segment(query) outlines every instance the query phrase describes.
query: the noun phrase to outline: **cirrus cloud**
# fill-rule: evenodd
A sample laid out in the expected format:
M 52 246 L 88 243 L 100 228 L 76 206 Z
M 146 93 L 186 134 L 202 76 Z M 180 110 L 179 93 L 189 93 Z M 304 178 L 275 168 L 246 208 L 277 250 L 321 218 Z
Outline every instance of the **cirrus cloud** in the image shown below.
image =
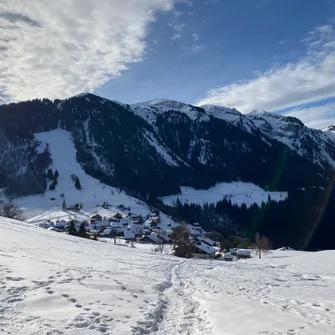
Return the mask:
M 55 1 L 43 0 L 22 1 L 18 0 L 1 0 L 0 5 L 0 101 L 14 101 L 45 97 L 52 98 L 69 96 L 85 91 L 92 91 L 101 86 L 111 79 L 119 76 L 123 70 L 127 69 L 127 64 L 141 61 L 146 49 L 145 38 L 148 32 L 148 25 L 153 22 L 155 13 L 160 10 L 167 11 L 172 10 L 173 4 L 176 0 L 59 0 Z
M 266 72 L 258 75 L 258 77 L 244 82 L 239 82 L 219 88 L 211 90 L 207 93 L 205 98 L 197 102 L 197 105 L 212 104 L 234 107 L 242 112 L 247 113 L 255 109 L 262 109 L 272 111 L 276 111 L 318 101 L 335 95 L 335 31 L 331 25 L 325 25 L 316 28 L 314 31 L 310 32 L 307 38 L 302 41 L 306 46 L 307 50 L 305 57 L 296 63 L 290 63 L 283 66 L 279 66 L 272 68 Z

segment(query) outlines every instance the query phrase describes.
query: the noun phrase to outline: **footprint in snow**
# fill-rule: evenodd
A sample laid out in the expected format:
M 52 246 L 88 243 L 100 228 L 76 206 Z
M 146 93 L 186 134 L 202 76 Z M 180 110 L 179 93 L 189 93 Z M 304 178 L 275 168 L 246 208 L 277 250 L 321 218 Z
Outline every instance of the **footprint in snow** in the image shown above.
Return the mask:
M 8 276 L 4 278 L 9 281 L 21 281 L 26 279 L 22 277 L 12 277 Z

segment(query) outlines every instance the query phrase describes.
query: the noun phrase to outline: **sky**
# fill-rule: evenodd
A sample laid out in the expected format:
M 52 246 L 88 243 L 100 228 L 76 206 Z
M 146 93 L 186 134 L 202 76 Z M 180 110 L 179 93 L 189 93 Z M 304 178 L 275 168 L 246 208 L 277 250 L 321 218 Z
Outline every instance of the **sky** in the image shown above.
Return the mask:
M 38 98 L 66 98 L 82 92 L 90 92 L 129 104 L 159 98 L 171 99 L 197 105 L 212 104 L 235 108 L 244 114 L 259 109 L 298 117 L 308 126 L 322 129 L 335 123 L 335 0 L 94 0 L 0 0 L 0 103 Z

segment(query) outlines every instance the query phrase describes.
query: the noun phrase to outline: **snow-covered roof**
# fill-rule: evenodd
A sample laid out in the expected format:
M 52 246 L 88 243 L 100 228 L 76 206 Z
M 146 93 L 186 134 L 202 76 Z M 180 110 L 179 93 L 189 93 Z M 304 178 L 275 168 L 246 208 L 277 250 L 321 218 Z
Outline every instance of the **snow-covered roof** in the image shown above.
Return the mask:
M 206 253 L 207 254 L 214 254 L 217 250 L 214 248 L 204 243 L 199 242 L 193 245 L 195 246 L 195 247 L 200 250 Z
M 244 256 L 251 256 L 252 250 L 244 249 L 238 249 L 236 253 L 237 255 Z
M 278 251 L 296 251 L 294 249 L 288 246 L 286 246 L 276 249 Z
M 233 259 L 234 257 L 232 254 L 228 253 L 227 252 L 224 256 L 224 259 Z
M 211 246 L 214 246 L 215 245 L 215 241 L 211 240 L 213 239 L 207 238 L 198 237 L 198 240 Z
M 124 238 L 127 239 L 134 239 L 135 237 L 135 232 L 131 230 L 125 230 L 124 233 Z
M 149 235 L 146 236 L 155 243 L 162 243 L 163 241 L 157 234 L 153 233 L 152 233 Z

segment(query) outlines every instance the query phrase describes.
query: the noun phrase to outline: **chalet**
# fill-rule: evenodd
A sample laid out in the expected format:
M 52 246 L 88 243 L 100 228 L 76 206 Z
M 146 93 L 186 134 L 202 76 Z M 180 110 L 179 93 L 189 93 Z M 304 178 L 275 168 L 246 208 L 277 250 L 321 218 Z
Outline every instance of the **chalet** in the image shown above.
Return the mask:
M 89 220 L 92 221 L 102 221 L 103 219 L 103 217 L 99 214 L 92 214 L 94 215 L 90 216 Z
M 148 219 L 152 221 L 153 223 L 158 224 L 160 223 L 160 219 L 159 215 L 155 213 L 152 213 L 150 214 Z
M 223 258 L 225 261 L 233 261 L 234 257 L 231 253 L 226 253 Z
M 120 229 L 120 225 L 119 224 L 115 222 L 111 222 L 110 225 L 111 228 L 115 231 L 121 230 Z
M 157 235 L 154 233 L 149 234 L 151 235 L 147 235 L 140 239 L 139 242 L 143 243 L 147 243 L 160 244 L 164 243 L 163 239 L 162 239 Z
M 203 237 L 197 237 L 196 240 L 201 241 L 201 242 L 213 247 L 216 245 L 216 242 L 209 238 Z
M 236 257 L 239 259 L 247 259 L 252 257 L 252 250 L 246 249 L 238 249 L 236 252 Z
M 172 240 L 171 239 L 166 231 L 164 233 L 163 231 L 159 233 L 158 232 L 157 237 L 158 237 L 163 240 L 164 243 L 171 243 Z
M 112 215 L 110 218 L 111 221 L 115 219 L 118 220 L 122 219 L 122 215 L 118 212 L 117 212 L 113 214 Z
M 67 224 L 68 223 L 64 220 L 58 220 L 54 223 L 54 227 L 58 229 L 64 229 Z
M 235 255 L 236 255 L 238 248 L 230 248 L 229 251 L 230 254 Z
M 124 237 L 125 240 L 128 241 L 136 241 L 136 239 L 135 232 L 129 229 L 123 231 Z
M 282 247 L 278 249 L 275 250 L 279 251 L 295 251 L 295 250 L 288 246 L 283 246 L 285 247 Z
M 191 236 L 194 237 L 202 237 L 204 233 L 203 229 L 202 229 L 198 223 L 193 223 L 195 224 L 187 224 L 188 229 Z
M 121 228 L 123 225 L 123 227 L 131 225 L 130 224 L 130 223 L 129 219 L 123 218 L 119 220 Z
M 150 229 L 153 225 L 153 221 L 151 219 L 147 219 L 144 223 L 145 228 L 146 228 Z
M 112 228 L 110 227 L 105 228 L 103 231 L 102 230 L 99 234 L 99 235 L 105 237 L 110 236 L 112 232 Z
M 179 257 L 190 258 L 214 258 L 215 254 L 217 250 L 216 249 L 205 244 L 200 242 L 196 242 L 198 243 L 193 243 L 175 248 L 175 255 Z

